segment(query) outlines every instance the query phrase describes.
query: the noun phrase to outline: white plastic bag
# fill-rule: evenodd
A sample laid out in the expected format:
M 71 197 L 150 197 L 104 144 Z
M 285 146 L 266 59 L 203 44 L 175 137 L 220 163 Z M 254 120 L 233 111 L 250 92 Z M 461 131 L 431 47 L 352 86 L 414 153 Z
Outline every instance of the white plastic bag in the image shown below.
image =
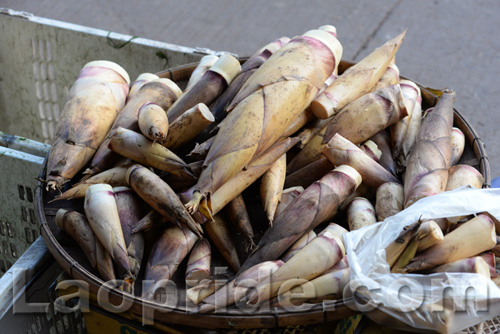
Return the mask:
M 347 304 L 358 309 L 377 322 L 391 327 L 409 329 L 408 325 L 420 332 L 424 330 L 452 333 L 500 315 L 500 289 L 490 280 L 478 274 L 452 273 L 444 273 L 427 275 L 413 274 L 392 274 L 385 258 L 385 248 L 396 239 L 405 226 L 412 224 L 419 219 L 432 219 L 473 214 L 486 211 L 500 220 L 500 189 L 481 189 L 462 188 L 422 199 L 408 208 L 382 222 L 345 234 L 344 238 L 351 271 L 351 292 L 356 296 L 364 296 L 364 301 L 357 302 L 352 301 Z M 368 298 L 370 303 L 362 305 Z

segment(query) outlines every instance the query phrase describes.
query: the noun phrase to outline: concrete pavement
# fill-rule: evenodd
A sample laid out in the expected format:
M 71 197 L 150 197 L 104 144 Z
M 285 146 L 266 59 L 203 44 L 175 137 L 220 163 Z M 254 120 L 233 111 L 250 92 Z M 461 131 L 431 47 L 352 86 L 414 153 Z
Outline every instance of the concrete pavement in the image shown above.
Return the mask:
M 361 0 L 349 1 L 295 0 L 279 1 L 257 0 L 250 1 L 236 0 L 184 1 L 162 0 L 138 1 L 100 0 L 87 1 L 71 0 L 0 0 L 0 6 L 30 12 L 38 16 L 74 23 L 181 45 L 229 51 L 241 55 L 248 55 L 274 38 L 285 35 L 291 37 L 324 24 L 332 24 L 337 27 L 340 40 L 344 47 L 344 59 L 359 60 L 377 46 L 407 27 L 409 31 L 397 56 L 397 64 L 403 75 L 429 87 L 440 88 L 449 87 L 457 92 L 456 108 L 464 114 L 485 142 L 493 177 L 500 176 L 500 146 L 495 143 L 499 138 L 496 129 L 500 122 L 498 89 L 500 82 L 500 40 L 496 34 L 500 29 L 500 3 L 496 0 L 420 0 Z

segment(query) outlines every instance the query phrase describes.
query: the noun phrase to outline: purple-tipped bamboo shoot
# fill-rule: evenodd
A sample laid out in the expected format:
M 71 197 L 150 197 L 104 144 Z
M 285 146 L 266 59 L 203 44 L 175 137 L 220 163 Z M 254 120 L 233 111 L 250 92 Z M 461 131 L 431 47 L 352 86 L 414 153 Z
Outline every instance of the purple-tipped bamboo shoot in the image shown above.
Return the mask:
M 285 179 L 285 188 L 294 187 L 298 186 L 306 188 L 314 182 L 318 180 L 325 175 L 334 168 L 333 164 L 326 158 L 322 158 L 315 161 L 288 175 Z
M 224 54 L 202 75 L 200 79 L 195 82 L 190 88 L 182 94 L 179 98 L 167 111 L 167 115 L 170 123 L 174 121 L 185 112 L 199 103 L 203 103 L 209 105 L 225 90 L 237 74 L 241 71 L 241 67 L 239 61 L 234 57 L 228 54 Z
M 272 226 L 268 228 L 258 244 L 256 249 L 247 259 L 242 267 L 244 270 L 258 263 L 269 260 L 274 260 L 278 258 L 296 241 L 304 234 L 315 228 L 319 224 L 328 220 L 335 214 L 337 208 L 344 200 L 348 196 L 355 191 L 361 182 L 361 176 L 356 170 L 348 166 L 339 166 L 314 183 L 302 192 L 275 220 Z M 290 224 L 291 220 L 296 223 Z
M 283 211 L 287 208 L 290 203 L 304 191 L 304 188 L 300 186 L 295 186 L 283 190 L 281 198 L 278 205 L 276 209 L 275 216 L 276 217 Z
M 489 269 L 490 274 L 490 278 L 497 277 L 498 275 L 496 268 L 496 259 L 495 254 L 491 251 L 487 251 L 489 252 L 484 252 L 479 255 L 485 262 L 487 265 Z
M 116 280 L 116 277 L 112 258 L 103 245 L 99 240 L 97 240 L 96 251 L 96 255 L 97 263 L 96 267 L 101 277 L 105 282 L 112 281 Z
M 173 226 L 166 229 L 160 236 L 153 246 L 147 264 L 143 284 L 143 288 L 142 297 L 149 300 L 154 300 L 157 290 L 166 286 L 179 265 L 190 252 L 198 238 L 194 233 L 187 229 L 176 226 Z
M 204 299 L 213 294 L 219 289 L 225 286 L 225 283 L 227 283 L 227 279 L 223 281 L 219 280 L 206 280 L 202 282 L 196 286 L 186 289 L 186 301 L 190 302 L 197 305 Z
M 377 222 L 375 214 L 375 210 L 372 204 L 366 198 L 362 197 L 358 197 L 353 199 L 349 205 L 347 209 L 347 220 L 350 231 L 356 230 L 361 228 L 367 226 L 371 225 Z
M 413 258 L 410 263 L 405 268 L 405 272 L 412 272 L 432 268 L 442 264 L 474 256 L 484 251 L 492 249 L 496 244 L 495 226 L 492 220 L 486 215 L 480 214 L 446 235 L 442 241 L 433 245 Z
M 130 269 L 127 249 L 119 217 L 117 206 L 112 187 L 106 184 L 96 184 L 91 186 L 87 189 L 84 204 L 85 214 L 96 236 L 113 259 L 125 273 Z
M 497 240 L 496 244 L 492 249 L 491 251 L 498 257 L 500 257 L 500 238 L 497 234 Z M 498 230 L 498 222 L 494 220 L 496 226 L 496 230 Z
M 396 160 L 401 153 L 403 145 L 406 135 L 412 114 L 414 108 L 417 100 L 421 94 L 420 89 L 414 82 L 407 80 L 401 80 L 400 85 L 404 103 L 405 107 L 407 111 L 407 116 L 404 117 L 390 127 L 391 134 L 392 148 L 393 158 Z
M 363 143 L 359 146 L 362 151 L 364 152 L 371 158 L 377 162 L 379 162 L 380 159 L 382 155 L 382 151 L 378 148 L 377 144 L 371 140 L 367 140 L 367 141 Z
M 357 170 L 362 177 L 365 184 L 371 187 L 376 188 L 382 184 L 388 182 L 392 182 L 399 183 L 399 180 L 366 154 L 354 144 L 337 133 L 333 136 L 324 149 L 323 154 L 333 165 L 337 166 L 345 164 L 350 166 Z
M 453 106 L 455 97 L 455 93 L 444 93 L 432 111 L 424 119 L 418 135 L 417 140 L 410 154 L 404 179 L 405 191 L 405 208 L 422 198 L 443 192 L 446 187 L 451 157 L 451 143 L 450 139 L 454 113 Z
M 339 270 L 324 274 L 300 285 L 293 288 L 285 293 L 278 295 L 278 302 L 281 307 L 298 306 L 307 301 L 312 302 L 318 302 L 325 299 L 341 299 L 342 297 L 345 286 L 350 282 L 350 268 L 344 268 L 346 269 Z
M 325 273 L 325 274 L 344 269 L 349 268 L 348 257 L 347 253 L 346 255 L 343 259 L 336 264 L 326 272 Z
M 450 138 L 452 147 L 451 156 L 450 166 L 453 166 L 457 164 L 461 157 L 465 148 L 465 137 L 463 133 L 459 128 L 453 127 L 451 132 L 451 136 Z
M 200 61 L 197 66 L 192 72 L 185 89 L 186 91 L 192 87 L 210 68 L 211 67 L 216 63 L 219 58 L 218 56 L 212 55 L 206 55 L 201 58 Z
M 369 139 L 377 133 L 390 126 L 396 123 L 404 117 L 408 115 L 403 99 L 401 86 L 397 84 L 364 95 L 350 103 L 338 112 L 329 124 L 323 139 L 323 144 L 325 144 L 337 133 L 355 144 L 359 144 Z
M 78 243 L 78 244 L 89 261 L 92 267 L 97 267 L 96 249 L 98 241 L 94 233 L 85 216 L 75 211 L 70 211 L 63 209 L 59 209 L 56 214 L 56 225 Z
M 214 193 L 208 200 L 204 200 L 201 204 L 200 209 L 207 218 L 211 217 L 221 210 L 227 204 L 252 184 L 269 169 L 274 162 L 296 144 L 298 143 L 299 139 L 297 138 L 288 138 L 278 142 L 262 155 L 252 161 L 246 170 L 241 171 L 227 182 Z
M 260 51 L 251 56 L 241 67 L 241 71 L 231 82 L 227 88 L 217 99 L 213 104 L 211 110 L 218 122 L 222 121 L 227 115 L 226 109 L 241 88 L 254 72 L 276 51 L 289 41 L 289 38 L 282 37 L 268 44 L 259 50 Z
M 445 190 L 448 191 L 453 190 L 466 185 L 479 189 L 483 187 L 484 182 L 484 178 L 480 172 L 472 166 L 460 164 L 453 166 L 449 169 L 448 176 L 447 184 Z
M 476 273 L 484 276 L 490 279 L 490 270 L 488 264 L 479 256 L 474 256 L 476 257 L 467 258 L 444 264 L 437 267 L 432 270 L 433 273 L 447 272 L 470 273 Z
M 194 246 L 189 257 L 186 270 L 186 284 L 189 286 L 194 286 L 198 285 L 202 281 L 208 279 L 210 276 L 211 254 L 211 250 L 210 243 L 205 239 L 199 239 Z
M 143 86 L 147 83 L 153 81 L 151 80 L 161 79 L 156 74 L 150 73 L 141 73 L 134 82 L 130 83 L 130 87 L 126 101 L 127 102 L 131 99 L 133 95 L 139 91 L 142 86 Z
M 460 164 L 452 166 L 448 171 L 448 178 L 446 186 L 445 191 L 450 191 L 459 188 L 463 186 L 468 186 L 479 189 L 483 187 L 484 182 L 484 178 L 482 174 L 475 168 L 469 165 Z M 462 216 L 457 216 L 455 217 L 447 217 L 448 221 L 452 223 L 456 223 L 464 217 Z
M 381 77 L 375 86 L 373 90 L 376 90 L 387 87 L 391 85 L 398 84 L 400 81 L 400 73 L 399 69 L 395 63 L 395 59 L 393 59 L 391 63 L 392 64 L 389 64 L 386 70 Z
M 283 37 L 278 38 L 262 47 L 249 57 L 249 60 L 258 56 L 267 49 L 268 50 L 269 50 L 273 53 L 275 52 L 284 45 L 290 41 L 290 38 L 286 36 L 281 36 Z M 248 68 L 253 67 L 252 63 L 247 64 L 246 66 L 246 61 L 242 66 L 242 71 L 248 69 Z
M 376 49 L 366 57 L 343 73 L 320 95 L 311 103 L 311 107 L 314 114 L 321 119 L 325 119 L 334 115 L 345 106 L 363 95 L 372 91 L 374 87 L 380 79 L 393 59 L 402 42 L 406 32 L 406 30 L 397 36 Z
M 338 64 L 342 49 L 338 40 L 329 33 L 321 30 L 313 30 L 293 39 L 271 56 L 247 81 L 238 93 L 229 107 L 231 111 L 224 121 L 211 147 L 205 160 L 206 167 L 200 177 L 192 200 L 186 205 L 191 213 L 196 211 L 201 200 L 211 195 L 232 177 L 248 166 L 254 156 L 258 157 L 276 142 L 283 133 L 308 106 L 327 78 Z
M 231 305 L 241 300 L 247 293 L 249 291 L 261 282 L 267 279 L 283 265 L 283 261 L 278 260 L 276 261 L 267 261 L 256 265 L 244 272 L 235 279 L 226 284 L 223 288 L 218 290 L 213 294 L 203 300 L 203 304 L 200 305 L 199 312 L 204 313 L 215 311 Z
M 321 233 L 285 263 L 267 279 L 260 283 L 250 295 L 247 302 L 250 304 L 257 304 L 272 298 L 279 294 L 282 294 L 295 287 L 300 280 L 303 282 L 313 279 L 321 275 L 342 259 L 345 255 L 345 249 L 341 240 L 330 231 L 325 231 L 325 233 Z
M 327 231 L 338 237 L 342 242 L 343 244 L 343 235 L 349 232 L 348 231 L 348 230 L 336 223 L 332 222 L 333 223 L 329 223 L 318 235 L 320 235 L 326 233 Z
M 126 71 L 116 63 L 105 61 L 93 61 L 85 65 L 80 72 L 77 79 L 71 88 L 57 124 L 55 132 L 52 140 L 47 162 L 46 174 L 47 188 L 56 189 L 61 189 L 62 185 L 71 179 L 90 161 L 101 144 L 123 106 L 128 93 L 130 80 Z
M 288 261 L 295 254 L 309 243 L 317 236 L 315 232 L 312 230 L 305 234 L 292 245 L 288 250 L 281 258 L 284 262 Z

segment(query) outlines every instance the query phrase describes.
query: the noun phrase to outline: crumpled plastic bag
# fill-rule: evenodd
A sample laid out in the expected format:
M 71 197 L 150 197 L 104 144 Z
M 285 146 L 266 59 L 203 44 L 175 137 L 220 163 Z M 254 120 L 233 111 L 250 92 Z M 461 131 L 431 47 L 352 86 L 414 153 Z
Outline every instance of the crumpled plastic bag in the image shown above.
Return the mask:
M 405 226 L 412 224 L 419 219 L 430 219 L 468 215 L 487 211 L 500 221 L 500 189 L 473 189 L 465 186 L 456 190 L 443 193 L 422 199 L 403 211 L 386 219 L 382 222 L 345 234 L 344 239 L 351 269 L 350 298 L 344 292 L 344 301 L 347 305 L 365 313 L 369 318 L 382 325 L 394 328 L 422 332 L 428 331 L 444 333 L 452 333 L 500 315 L 500 289 L 494 282 L 479 274 L 459 273 L 443 273 L 426 275 L 416 274 L 390 274 L 390 269 L 385 259 L 385 248 L 398 236 Z

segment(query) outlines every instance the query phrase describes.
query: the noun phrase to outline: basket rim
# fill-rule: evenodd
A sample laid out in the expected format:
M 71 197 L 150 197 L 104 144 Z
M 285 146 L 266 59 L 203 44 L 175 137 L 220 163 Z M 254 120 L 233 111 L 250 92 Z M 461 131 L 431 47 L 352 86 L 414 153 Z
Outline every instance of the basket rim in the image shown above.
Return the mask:
M 115 288 L 108 288 L 109 294 L 109 301 L 115 305 L 119 304 L 123 301 L 132 302 L 131 311 L 142 317 L 145 312 L 158 311 L 159 317 L 154 318 L 160 322 L 204 328 L 229 328 L 233 329 L 256 328 L 268 328 L 322 323 L 336 320 L 360 313 L 350 308 L 341 300 L 328 300 L 315 304 L 307 304 L 312 307 L 306 311 L 299 309 L 295 312 L 276 308 L 253 314 L 240 313 L 233 311 L 208 314 L 190 313 L 186 309 L 174 308 L 133 295 L 126 293 Z M 104 285 L 104 281 L 87 270 L 79 263 L 73 259 L 59 243 L 52 232 L 46 217 L 45 198 L 46 193 L 43 182 L 48 157 L 47 153 L 39 179 L 36 191 L 36 208 L 40 223 L 41 234 L 49 250 L 66 272 L 75 279 L 81 279 L 88 283 L 90 292 L 97 295 L 98 289 Z M 489 188 L 491 180 L 490 168 L 488 159 L 483 142 L 473 127 L 458 110 L 454 109 L 454 120 L 458 125 L 467 129 L 466 137 L 473 150 L 476 157 L 479 161 L 479 169 L 485 180 L 483 188 Z M 183 80 L 199 64 L 195 62 L 175 67 L 156 73 L 158 76 L 176 81 Z M 422 91 L 422 99 L 433 105 L 440 99 L 434 92 L 438 91 L 420 84 L 414 81 Z M 355 64 L 355 62 L 342 60 L 339 65 L 344 70 Z M 240 59 L 243 63 L 247 58 Z

